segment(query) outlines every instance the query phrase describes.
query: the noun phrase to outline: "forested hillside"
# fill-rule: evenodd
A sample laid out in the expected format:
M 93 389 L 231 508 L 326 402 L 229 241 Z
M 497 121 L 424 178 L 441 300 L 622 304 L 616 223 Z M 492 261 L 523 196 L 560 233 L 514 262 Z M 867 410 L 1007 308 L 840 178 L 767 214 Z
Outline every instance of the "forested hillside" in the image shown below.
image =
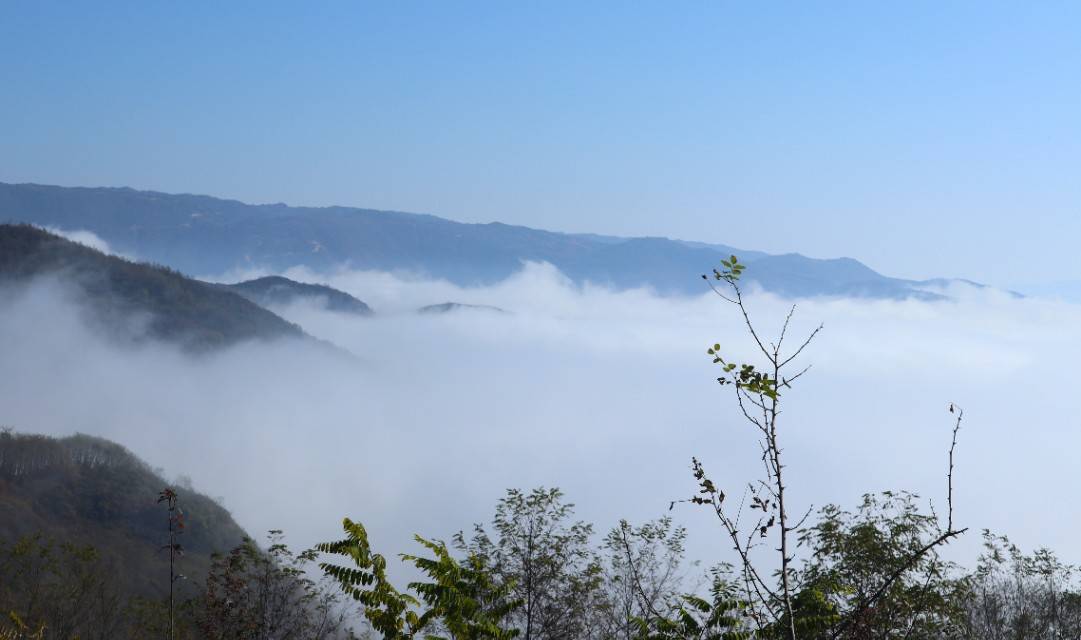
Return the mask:
M 167 539 L 167 512 L 157 500 L 160 491 L 171 484 L 123 446 L 97 437 L 78 435 L 60 439 L 4 431 L 0 432 L 0 539 L 8 542 L 39 533 L 45 538 L 93 546 L 109 564 L 123 569 L 116 572 L 122 592 L 158 598 L 167 592 L 168 557 L 160 552 Z M 184 529 L 185 571 L 194 582 L 206 575 L 212 553 L 229 551 L 247 536 L 225 509 L 210 498 L 192 490 L 184 490 Z
M 134 262 L 105 254 L 30 225 L 6 225 L 0 225 L 0 285 L 7 285 L 5 295 L 16 293 L 19 288 L 47 277 L 55 277 L 87 311 L 87 320 L 116 340 L 131 342 L 158 339 L 177 343 L 190 350 L 206 350 L 254 339 L 304 338 L 301 329 L 237 294 L 187 277 L 167 267 Z
M 59 439 L 0 430 L 0 579 L 0 639 L 107 640 L 165 637 L 208 638 L 289 637 L 327 640 L 348 636 L 337 596 L 304 577 L 312 559 L 308 554 L 293 554 L 272 531 L 266 550 L 253 542 L 219 503 L 187 486 L 175 487 L 120 444 L 82 434 Z M 265 623 L 276 629 L 271 636 L 244 635 Z

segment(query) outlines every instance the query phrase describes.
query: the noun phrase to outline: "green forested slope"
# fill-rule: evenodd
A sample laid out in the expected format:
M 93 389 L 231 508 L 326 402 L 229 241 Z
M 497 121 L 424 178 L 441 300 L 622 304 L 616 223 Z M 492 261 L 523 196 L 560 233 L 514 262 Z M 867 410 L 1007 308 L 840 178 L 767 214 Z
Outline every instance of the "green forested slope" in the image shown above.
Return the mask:
M 105 254 L 29 225 L 0 225 L 0 283 L 24 285 L 44 276 L 55 276 L 65 285 L 70 286 L 80 301 L 86 304 L 92 322 L 106 330 L 112 337 L 127 341 L 139 341 L 148 338 L 169 340 L 194 350 L 206 350 L 247 340 L 305 336 L 300 328 L 237 294 L 185 276 L 166 267 L 134 262 Z
M 0 435 L 0 541 L 9 544 L 24 536 L 41 534 L 43 538 L 94 547 L 114 572 L 124 592 L 155 598 L 168 592 L 168 554 L 160 549 L 168 540 L 167 511 L 156 499 L 167 482 L 127 449 L 110 441 L 82 434 L 61 439 L 2 431 Z M 185 550 L 180 566 L 190 585 L 197 585 L 205 575 L 213 552 L 227 552 L 241 542 L 246 535 L 225 509 L 206 496 L 191 490 L 179 489 L 186 527 L 179 540 Z

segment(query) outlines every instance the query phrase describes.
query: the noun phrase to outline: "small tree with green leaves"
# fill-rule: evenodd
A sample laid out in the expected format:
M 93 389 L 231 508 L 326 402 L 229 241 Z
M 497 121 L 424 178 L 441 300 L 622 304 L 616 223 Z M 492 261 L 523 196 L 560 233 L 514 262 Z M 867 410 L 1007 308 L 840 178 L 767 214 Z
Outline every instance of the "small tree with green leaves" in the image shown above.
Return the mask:
M 955 628 L 961 612 L 957 598 L 959 583 L 953 576 L 956 567 L 938 557 L 936 546 L 926 547 L 942 533 L 935 517 L 920 512 L 914 493 L 886 491 L 879 494 L 867 494 L 858 508 L 852 512 L 831 504 L 821 510 L 815 523 L 799 533 L 799 543 L 810 555 L 797 574 L 798 590 L 796 600 L 805 603 L 796 612 L 797 629 L 806 637 L 880 638 L 884 640 L 908 638 L 944 638 Z
M 685 501 L 706 506 L 715 514 L 738 557 L 738 579 L 747 616 L 761 637 L 782 639 L 864 637 L 852 634 L 891 592 L 938 547 L 964 532 L 953 527 L 953 459 L 962 413 L 951 404 L 949 410 L 957 416 L 949 456 L 946 524 L 938 527 L 936 533 L 905 550 L 907 554 L 872 577 L 876 586 L 852 597 L 842 607 L 816 590 L 802 589 L 796 557 L 796 542 L 813 507 L 801 513 L 793 510 L 783 458 L 780 423 L 782 397 L 810 368 L 798 365 L 798 359 L 823 328 L 821 324 L 793 347 L 786 350 L 786 340 L 796 307 L 791 307 L 774 342 L 763 337 L 753 323 L 740 282 L 746 268 L 735 255 L 721 261 L 721 268 L 702 276 L 716 295 L 736 308 L 761 360 L 758 364 L 736 362 L 725 357 L 721 343 L 712 344 L 706 351 L 721 372 L 716 382 L 732 391 L 741 414 L 759 435 L 760 455 L 766 476 L 749 484 L 735 505 L 709 476 L 698 458 L 691 462 L 699 493 Z M 762 555 L 772 549 L 778 555 L 770 571 L 762 567 Z
M 564 502 L 560 489 L 539 487 L 527 493 L 517 489 L 510 489 L 497 505 L 490 535 L 482 525 L 475 525 L 472 537 L 467 540 L 462 532 L 455 537 L 456 547 L 472 556 L 481 557 L 502 585 L 507 585 L 522 606 L 510 613 L 510 621 L 521 633 L 524 640 L 559 640 L 586 636 L 594 622 L 593 615 L 600 588 L 602 570 L 599 557 L 591 547 L 592 525 L 572 520 L 574 504 Z

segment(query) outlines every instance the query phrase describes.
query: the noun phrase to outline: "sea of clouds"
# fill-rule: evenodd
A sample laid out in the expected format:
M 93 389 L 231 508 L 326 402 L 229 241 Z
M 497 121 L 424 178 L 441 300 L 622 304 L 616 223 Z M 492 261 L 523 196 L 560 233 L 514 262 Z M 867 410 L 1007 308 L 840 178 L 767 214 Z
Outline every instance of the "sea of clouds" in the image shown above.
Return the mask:
M 21 431 L 61 435 L 83 432 L 116 440 L 168 474 L 190 476 L 197 488 L 222 500 L 249 533 L 282 527 L 300 547 L 338 536 L 343 515 L 365 522 L 378 549 L 407 552 L 412 533 L 444 538 L 488 518 L 506 487 L 559 486 L 601 533 L 623 518 L 638 522 L 668 514 L 670 501 L 692 496 L 696 488 L 688 466 L 693 455 L 703 460 L 715 481 L 733 495 L 762 474 L 756 441 L 705 350 L 716 342 L 731 359 L 759 361 L 737 310 L 707 290 L 697 297 L 664 297 L 647 290 L 618 291 L 570 282 L 548 264 L 526 264 L 518 274 L 494 286 L 467 289 L 434 278 L 347 270 L 319 275 L 298 267 L 284 276 L 338 287 L 373 306 L 375 317 L 327 312 L 316 302 L 275 309 L 287 319 L 359 356 L 355 363 L 297 342 L 243 344 L 214 354 L 188 355 L 166 345 L 118 348 L 86 326 L 65 283 L 47 279 L 26 290 L 0 292 L 0 421 Z M 825 327 L 801 358 L 812 369 L 783 395 L 782 435 L 793 511 L 831 502 L 854 507 L 864 492 L 907 488 L 945 508 L 946 458 L 953 421 L 947 404 L 956 403 L 966 411 L 957 452 L 955 521 L 972 530 L 951 552 L 964 561 L 977 554 L 981 528 L 1007 534 L 1025 547 L 1047 545 L 1078 562 L 1073 533 L 1081 522 L 1072 506 L 1077 480 L 1078 397 L 1066 375 L 1081 352 L 1081 307 L 958 285 L 943 302 L 830 299 L 799 301 L 787 341 L 793 347 L 820 323 Z M 709 562 L 729 558 L 720 530 L 705 511 L 680 504 L 670 514 L 691 529 L 690 553 Z M 775 335 L 793 302 L 754 292 L 746 302 L 763 335 Z M 419 306 L 449 301 L 498 306 L 509 313 L 469 310 L 430 315 L 414 313 Z M 260 274 L 220 274 L 219 281 Z

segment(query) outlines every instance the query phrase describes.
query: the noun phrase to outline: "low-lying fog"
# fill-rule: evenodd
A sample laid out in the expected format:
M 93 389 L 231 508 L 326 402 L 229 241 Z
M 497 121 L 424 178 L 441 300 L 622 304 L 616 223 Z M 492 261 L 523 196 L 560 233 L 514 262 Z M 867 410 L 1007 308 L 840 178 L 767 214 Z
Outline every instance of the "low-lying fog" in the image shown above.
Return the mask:
M 24 431 L 62 435 L 83 432 L 116 440 L 170 475 L 190 475 L 197 489 L 221 498 L 249 533 L 283 527 L 297 546 L 337 537 L 343 515 L 365 522 L 377 548 L 389 553 L 409 550 L 412 532 L 443 538 L 488 518 L 506 487 L 559 486 L 601 533 L 624 517 L 636 522 L 666 514 L 670 501 L 694 493 L 689 458 L 699 456 L 718 482 L 735 494 L 761 471 L 753 435 L 704 351 L 715 342 L 736 359 L 754 356 L 736 309 L 709 293 L 688 299 L 574 286 L 547 265 L 527 265 L 520 274 L 496 286 L 473 289 L 382 273 L 349 272 L 318 276 L 295 269 L 288 277 L 331 284 L 371 304 L 378 315 L 367 318 L 331 313 L 307 304 L 278 310 L 284 317 L 362 357 L 354 364 L 296 343 L 243 345 L 211 356 L 189 357 L 166 345 L 120 350 L 85 329 L 63 287 L 49 280 L 14 298 L 7 291 L 0 307 L 0 422 Z M 954 552 L 963 560 L 976 552 L 981 527 L 1008 534 L 1023 546 L 1049 545 L 1076 562 L 1078 460 L 1077 397 L 1066 375 L 1081 353 L 1081 307 L 960 288 L 953 302 L 819 300 L 799 303 L 790 344 L 822 321 L 826 328 L 804 355 L 812 370 L 784 395 L 783 435 L 794 511 L 832 501 L 853 507 L 865 491 L 911 489 L 944 504 L 946 457 L 952 420 L 946 405 L 955 401 L 967 411 L 957 454 L 956 521 L 972 530 Z M 692 554 L 708 560 L 727 558 L 727 548 L 708 514 L 685 504 L 671 513 L 690 528 Z M 767 335 L 778 328 L 790 302 L 757 293 L 747 303 Z M 414 308 L 448 300 L 499 306 L 511 314 L 472 311 L 419 316 Z

